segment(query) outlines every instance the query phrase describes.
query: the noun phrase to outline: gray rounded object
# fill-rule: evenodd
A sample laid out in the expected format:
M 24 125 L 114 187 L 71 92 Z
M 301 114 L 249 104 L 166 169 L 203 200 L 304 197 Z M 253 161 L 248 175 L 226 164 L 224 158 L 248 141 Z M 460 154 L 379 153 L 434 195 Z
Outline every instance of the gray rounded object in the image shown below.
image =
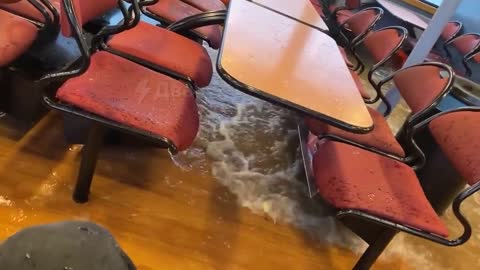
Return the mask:
M 130 259 L 124 252 L 110 233 L 105 229 L 93 223 L 76 221 L 72 221 L 32 227 L 23 230 L 13 235 L 0 245 L 0 270 L 47 270 L 135 270 L 136 268 Z

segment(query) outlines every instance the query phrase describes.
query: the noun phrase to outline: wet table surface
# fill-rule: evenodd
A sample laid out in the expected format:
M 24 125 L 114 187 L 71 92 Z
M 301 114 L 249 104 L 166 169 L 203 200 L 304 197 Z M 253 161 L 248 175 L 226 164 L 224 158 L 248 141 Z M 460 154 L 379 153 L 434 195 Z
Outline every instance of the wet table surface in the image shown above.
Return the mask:
M 259 6 L 245 0 L 232 0 L 230 4 L 225 27 L 222 47 L 219 54 L 217 66 L 219 73 L 229 84 L 246 93 L 312 116 L 325 121 L 340 128 L 353 132 L 364 133 L 370 131 L 373 127 L 373 122 L 370 116 L 348 68 L 334 40 L 324 33 L 308 26 Z
M 411 10 L 399 4 L 392 1 L 386 0 L 378 0 L 376 1 L 396 17 L 423 30 L 427 28 L 430 20 L 427 18 L 418 14 Z
M 317 29 L 321 31 L 328 32 L 329 28 L 328 27 L 312 3 L 308 0 L 295 0 L 293 4 L 291 0 L 254 0 L 252 1 L 262 6 L 299 21 Z

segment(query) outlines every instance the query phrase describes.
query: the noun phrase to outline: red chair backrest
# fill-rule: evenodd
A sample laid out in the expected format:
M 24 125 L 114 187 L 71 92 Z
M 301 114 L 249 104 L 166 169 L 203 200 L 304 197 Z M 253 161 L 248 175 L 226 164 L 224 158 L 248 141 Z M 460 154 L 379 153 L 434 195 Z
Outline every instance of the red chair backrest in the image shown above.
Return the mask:
M 467 182 L 471 185 L 476 184 L 480 179 L 480 112 L 464 111 L 460 111 L 443 115 L 433 120 L 429 125 L 430 130 L 435 140 L 449 160 Z
M 393 28 L 382 29 L 369 33 L 364 40 L 363 43 L 377 64 L 385 58 L 397 52 L 394 50 L 404 42 L 404 37 L 397 29 Z
M 465 34 L 461 36 L 460 36 L 453 41 L 453 44 L 462 55 L 465 55 L 480 44 L 480 35 L 476 34 Z
M 452 22 L 448 22 L 446 26 L 444 28 L 441 34 L 441 35 L 444 40 L 448 40 L 450 39 L 460 31 L 462 27 L 462 24 L 458 22 L 454 21 L 450 21 Z
M 345 6 L 349 9 L 356 9 L 360 8 L 361 4 L 361 0 L 346 0 L 345 2 Z
M 477 53 L 472 57 L 473 59 L 476 63 L 480 63 L 480 52 Z
M 360 34 L 364 33 L 378 21 L 382 15 L 382 14 L 378 13 L 376 9 L 366 9 L 357 12 L 346 21 L 345 27 L 346 27 L 351 30 L 351 31 L 355 36 L 359 36 Z
M 398 90 L 403 98 L 411 109 L 414 114 L 420 112 L 429 107 L 445 90 L 449 85 L 451 79 L 447 69 L 442 66 L 431 64 L 421 64 L 419 65 L 410 67 L 399 71 L 395 74 L 393 79 Z
M 9 3 L 1 2 L 0 0 L 0 8 L 26 18 L 39 22 L 45 23 L 45 19 L 43 15 L 32 5 L 26 0 L 22 0 L 18 1 Z M 60 4 L 60 0 L 50 0 L 50 4 L 51 2 L 55 7 L 59 8 Z
M 72 0 L 74 9 L 77 19 L 77 23 L 81 26 L 95 18 L 96 18 L 104 14 L 108 11 L 118 6 L 117 0 Z M 61 8 L 61 28 L 63 35 L 68 36 L 72 35 L 71 27 L 68 21 L 65 9 L 62 3 Z M 68 0 L 61 0 L 64 1 L 70 1 Z

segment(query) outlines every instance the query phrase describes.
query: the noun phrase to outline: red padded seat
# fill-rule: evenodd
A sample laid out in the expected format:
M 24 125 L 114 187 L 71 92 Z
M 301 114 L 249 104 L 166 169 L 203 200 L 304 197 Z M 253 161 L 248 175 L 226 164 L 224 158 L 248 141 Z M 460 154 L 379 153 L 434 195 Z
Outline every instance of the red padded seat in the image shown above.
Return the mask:
M 362 10 L 357 12 L 353 15 L 348 18 L 348 21 L 345 26 L 347 28 L 356 36 L 358 36 L 363 33 L 365 33 L 372 24 L 377 20 L 380 15 L 375 12 L 377 11 L 370 9 L 366 10 Z M 339 17 L 337 15 L 337 21 Z
M 394 82 L 401 95 L 411 109 L 414 114 L 426 109 L 442 92 L 448 84 L 449 80 L 449 76 L 442 77 L 441 73 L 444 69 L 440 67 L 428 65 L 418 66 L 399 71 L 394 77 Z
M 189 77 L 200 87 L 205 87 L 210 83 L 213 70 L 210 58 L 204 47 L 197 43 L 180 35 L 144 22 L 140 22 L 137 26 L 129 30 L 113 36 L 108 42 L 109 47 L 114 49 L 148 61 L 176 72 Z
M 193 15 L 197 14 L 202 13 L 202 11 L 185 3 L 180 0 L 160 0 L 156 5 L 147 6 L 148 11 L 171 22 L 174 22 Z M 195 29 L 193 29 L 208 40 L 209 44 L 212 48 L 217 49 L 221 46 L 221 33 L 220 26 L 216 25 L 209 25 L 211 26 L 206 26 Z
M 455 21 L 451 21 L 447 23 L 447 24 L 444 28 L 441 34 L 442 39 L 446 41 L 449 40 L 457 34 L 461 30 L 462 26 L 462 25 Z M 407 43 L 409 47 L 415 47 L 418 41 L 417 39 L 410 37 L 407 38 Z
M 0 9 L 0 67 L 4 67 L 20 56 L 29 49 L 37 37 L 39 29 L 27 20 Z
M 313 169 L 318 191 L 327 202 L 337 209 L 344 210 L 348 209 L 357 210 L 404 225 L 442 236 L 448 236 L 448 229 L 435 212 L 425 196 L 414 171 L 405 164 L 350 145 L 333 141 L 325 140 L 318 143 L 318 149 L 313 158 Z
M 190 146 L 196 136 L 199 125 L 199 119 L 197 107 L 193 94 L 189 88 L 183 83 L 122 58 L 106 52 L 99 52 L 91 56 L 91 63 L 87 72 L 78 77 L 70 79 L 60 87 L 57 93 L 57 98 L 84 110 L 135 128 L 169 139 L 179 150 L 183 150 Z
M 359 144 L 372 147 L 387 153 L 393 154 L 399 157 L 405 157 L 405 153 L 403 149 L 396 139 L 387 122 L 381 114 L 374 109 L 368 108 L 368 110 L 372 118 L 374 124 L 374 128 L 371 132 L 364 134 L 355 134 L 335 127 L 325 123 L 325 122 L 311 118 L 306 118 L 305 122 L 310 131 L 317 136 L 325 134 L 335 135 L 342 138 L 359 143 Z
M 462 24 L 458 22 L 454 21 L 451 21 L 447 23 L 447 24 L 444 28 L 441 34 L 441 36 L 444 40 L 448 40 L 455 36 L 461 30 L 462 26 Z
M 377 63 L 386 57 L 391 53 L 393 53 L 394 48 L 398 45 L 402 38 L 402 37 L 396 29 L 385 29 L 369 33 L 365 39 L 364 39 L 363 43 L 373 58 Z
M 453 44 L 458 51 L 463 55 L 465 55 L 475 48 L 479 46 L 480 42 L 480 35 L 474 34 L 466 34 L 456 38 L 453 42 Z
M 20 16 L 31 19 L 35 21 L 45 23 L 45 19 L 43 15 L 32 5 L 26 0 L 21 0 L 21 1 L 14 3 L 1 3 L 1 0 L 0 3 L 0 9 L 3 9 L 14 13 Z M 60 0 L 49 0 L 52 5 L 58 9 L 56 10 L 60 10 Z
M 429 125 L 431 133 L 445 154 L 453 165 L 471 186 L 480 180 L 480 112 L 474 112 L 464 111 L 450 113 L 433 120 Z
M 222 1 L 218 0 L 181 0 L 184 2 L 190 5 L 203 11 L 208 11 L 225 10 L 226 8 L 225 4 Z

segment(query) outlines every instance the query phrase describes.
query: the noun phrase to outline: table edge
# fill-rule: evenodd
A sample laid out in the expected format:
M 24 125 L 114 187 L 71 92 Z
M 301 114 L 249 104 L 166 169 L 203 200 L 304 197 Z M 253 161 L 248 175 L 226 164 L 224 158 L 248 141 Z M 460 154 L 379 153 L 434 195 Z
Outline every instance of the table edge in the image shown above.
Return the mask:
M 256 2 L 255 2 L 252 0 L 246 0 L 249 2 L 273 12 L 290 19 L 303 24 L 310 27 L 322 32 L 326 34 L 330 34 L 330 29 L 325 30 L 318 27 L 314 25 L 284 13 L 277 10 L 271 8 L 260 3 Z M 328 26 L 326 22 L 322 19 L 327 27 L 328 29 Z
M 308 115 L 326 122 L 331 125 L 350 132 L 360 134 L 365 134 L 370 132 L 374 129 L 374 124 L 372 119 L 372 125 L 368 127 L 364 127 L 353 125 L 335 118 L 312 110 L 294 103 L 288 100 L 283 99 L 265 92 L 261 90 L 243 83 L 238 80 L 226 71 L 221 64 L 222 54 L 222 48 L 221 48 L 218 56 L 216 68 L 218 73 L 223 80 L 233 87 L 248 95 L 270 102 L 276 105 Z

